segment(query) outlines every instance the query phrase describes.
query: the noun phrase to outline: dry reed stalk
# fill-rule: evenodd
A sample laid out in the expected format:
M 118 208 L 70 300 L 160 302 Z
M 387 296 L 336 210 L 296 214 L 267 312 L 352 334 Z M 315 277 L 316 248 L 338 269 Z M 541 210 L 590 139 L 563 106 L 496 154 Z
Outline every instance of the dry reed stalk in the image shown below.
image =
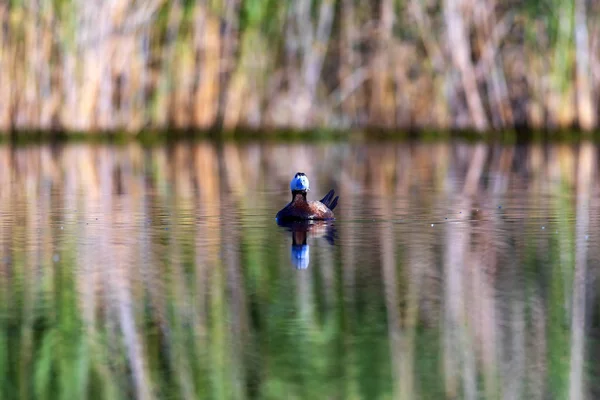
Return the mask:
M 384 127 L 389 127 L 393 125 L 395 118 L 395 114 L 394 93 L 390 89 L 393 77 L 391 67 L 391 58 L 392 50 L 391 41 L 395 15 L 393 11 L 393 4 L 392 0 L 384 0 L 380 2 L 379 19 L 374 37 L 375 53 L 371 60 L 370 67 L 371 78 L 370 76 L 371 85 L 369 119 L 369 125 L 380 125 Z
M 557 16 L 557 31 L 556 46 L 554 50 L 553 64 L 551 70 L 552 84 L 549 99 L 550 120 L 560 127 L 567 127 L 573 122 L 575 114 L 574 105 L 574 95 L 572 85 L 569 85 L 568 79 L 572 75 L 573 61 L 573 52 L 570 46 L 571 36 L 573 29 L 573 1 L 560 2 L 559 12 Z
M 578 121 L 580 127 L 587 131 L 593 129 L 596 125 L 597 115 L 597 111 L 594 106 L 592 81 L 590 71 L 590 46 L 587 21 L 586 0 L 574 0 L 574 27 L 576 62 L 576 81 Z
M 174 71 L 174 59 L 177 41 L 183 17 L 182 5 L 180 0 L 171 1 L 168 7 L 168 18 L 166 24 L 166 28 L 164 44 L 156 50 L 160 55 L 160 72 L 156 78 L 155 85 L 155 105 L 152 117 L 152 123 L 160 128 L 164 128 L 168 126 L 172 117 L 171 113 L 175 107 L 172 103 L 171 95 L 173 91 L 174 81 L 173 83 Z
M 198 57 L 198 63 L 196 68 L 198 79 L 195 95 L 194 113 L 195 117 L 195 126 L 204 129 L 216 125 L 219 100 L 219 96 L 221 88 L 220 81 L 220 75 L 222 67 L 221 56 L 222 38 L 220 34 L 220 21 L 203 6 L 200 5 L 196 7 L 196 26 L 194 36 L 195 46 Z
M 177 54 L 174 62 L 177 66 L 177 70 L 173 72 L 173 89 L 171 106 L 172 108 L 169 113 L 171 116 L 171 125 L 176 128 L 183 129 L 189 127 L 192 121 L 191 116 L 192 97 L 193 93 L 194 69 L 194 54 L 181 46 L 177 46 Z
M 9 50 L 11 46 L 8 38 L 3 28 L 0 32 L 0 71 L 4 71 L 0 75 L 0 135 L 7 134 L 11 128 L 11 103 L 12 85 L 13 81 L 11 78 L 11 64 L 14 59 L 11 55 Z M 3 25 L 8 24 L 10 16 L 8 5 L 9 4 L 5 3 L 0 5 L 0 23 Z
M 466 32 L 469 28 L 466 17 L 463 13 L 464 0 L 444 0 L 444 16 L 447 27 L 448 42 L 447 43 L 447 50 L 450 54 L 455 67 L 460 75 L 463 89 L 469 111 L 469 115 L 473 126 L 478 130 L 482 131 L 487 129 L 489 125 L 483 106 L 483 103 L 477 85 L 478 81 L 475 72 L 471 58 L 471 45 Z
M 226 130 L 232 130 L 241 125 L 241 121 L 243 108 L 242 104 L 247 97 L 249 92 L 246 77 L 244 71 L 240 70 L 235 70 L 232 74 L 231 78 L 229 81 L 225 105 L 224 106 L 222 127 Z M 242 52 L 245 52 L 244 46 L 242 44 Z
M 117 130 L 136 131 L 145 127 L 211 128 L 222 122 L 225 127 L 346 127 L 372 125 L 387 127 L 467 127 L 500 129 L 517 125 L 536 127 L 566 127 L 576 123 L 587 130 L 597 126 L 600 79 L 597 58 L 599 44 L 598 7 L 580 0 L 562 1 L 558 10 L 543 10 L 541 14 L 531 13 L 529 1 L 524 6 L 500 4 L 494 0 L 479 2 L 457 0 L 435 1 L 426 5 L 412 0 L 405 8 L 387 0 L 373 6 L 365 1 L 343 1 L 336 7 L 333 1 L 282 3 L 270 9 L 246 0 L 223 0 L 213 4 L 158 0 L 117 0 L 98 3 L 76 0 L 69 4 L 28 1 L 0 8 L 0 20 L 6 28 L 0 35 L 0 132 L 19 129 Z
M 354 125 L 359 122 L 358 110 L 362 107 L 359 102 L 360 100 L 359 96 L 352 93 L 356 90 L 356 84 L 350 79 L 360 63 L 360 54 L 354 50 L 354 46 L 358 43 L 358 30 L 356 26 L 355 15 L 355 8 L 352 0 L 342 0 L 341 15 L 341 36 L 339 42 L 340 46 L 339 50 L 340 54 L 339 77 L 343 91 L 350 94 L 340 102 L 342 111 L 347 117 L 350 123 Z

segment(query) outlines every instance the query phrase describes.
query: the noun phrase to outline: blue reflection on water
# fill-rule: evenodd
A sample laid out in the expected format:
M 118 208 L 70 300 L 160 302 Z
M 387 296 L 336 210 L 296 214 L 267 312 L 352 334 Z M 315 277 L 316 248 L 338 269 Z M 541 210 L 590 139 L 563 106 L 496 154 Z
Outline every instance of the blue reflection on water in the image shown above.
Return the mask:
M 289 222 L 277 221 L 278 225 L 284 228 L 292 236 L 292 243 L 290 251 L 291 262 L 296 269 L 307 269 L 310 262 L 310 246 L 308 243 L 308 238 L 315 239 L 320 238 L 324 238 L 330 245 L 334 245 L 336 234 L 335 226 L 333 221 L 299 221 Z

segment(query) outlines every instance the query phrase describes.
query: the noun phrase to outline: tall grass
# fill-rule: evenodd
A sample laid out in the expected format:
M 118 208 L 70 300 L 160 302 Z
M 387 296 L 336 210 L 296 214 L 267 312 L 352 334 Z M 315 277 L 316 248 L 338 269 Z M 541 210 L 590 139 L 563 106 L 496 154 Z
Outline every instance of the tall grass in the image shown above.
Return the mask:
M 0 4 L 0 132 L 34 129 L 84 131 L 125 130 L 133 133 L 145 128 L 312 128 L 316 127 L 449 128 L 498 129 L 510 127 L 554 128 L 577 125 L 585 129 L 597 128 L 600 90 L 600 8 L 597 3 L 583 0 L 529 0 L 522 2 L 447 0 L 420 1 L 310 0 L 287 1 L 227 0 L 204 1 L 186 0 L 16 0 Z

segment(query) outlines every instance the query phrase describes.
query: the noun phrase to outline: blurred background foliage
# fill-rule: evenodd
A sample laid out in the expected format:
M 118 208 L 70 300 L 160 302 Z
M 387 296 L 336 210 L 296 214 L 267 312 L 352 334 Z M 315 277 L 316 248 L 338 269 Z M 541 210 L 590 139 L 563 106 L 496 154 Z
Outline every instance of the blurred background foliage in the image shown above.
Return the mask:
M 334 128 L 440 128 L 485 130 L 519 127 L 531 128 L 598 127 L 600 84 L 600 2 L 593 0 L 528 0 L 524 1 L 472 0 L 201 0 L 13 0 L 0 3 L 0 132 L 32 130 L 117 131 L 138 132 L 146 128 L 215 129 Z

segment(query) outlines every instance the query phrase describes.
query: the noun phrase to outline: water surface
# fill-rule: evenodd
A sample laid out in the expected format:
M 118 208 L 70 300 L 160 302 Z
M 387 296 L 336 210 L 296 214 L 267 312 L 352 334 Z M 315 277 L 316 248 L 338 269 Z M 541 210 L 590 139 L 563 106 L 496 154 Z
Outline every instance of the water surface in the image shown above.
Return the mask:
M 509 146 L 461 143 L 291 144 L 215 144 L 207 142 L 148 148 L 135 144 L 114 147 L 79 144 L 62 146 L 0 147 L 0 390 L 2 399 L 50 398 L 265 399 L 497 399 L 590 398 L 600 394 L 597 365 L 599 234 L 600 209 L 597 149 L 593 144 Z M 288 181 L 299 170 L 311 178 L 311 196 L 317 200 L 333 187 L 340 197 L 335 223 L 289 228 L 277 226 L 274 216 L 289 200 Z

